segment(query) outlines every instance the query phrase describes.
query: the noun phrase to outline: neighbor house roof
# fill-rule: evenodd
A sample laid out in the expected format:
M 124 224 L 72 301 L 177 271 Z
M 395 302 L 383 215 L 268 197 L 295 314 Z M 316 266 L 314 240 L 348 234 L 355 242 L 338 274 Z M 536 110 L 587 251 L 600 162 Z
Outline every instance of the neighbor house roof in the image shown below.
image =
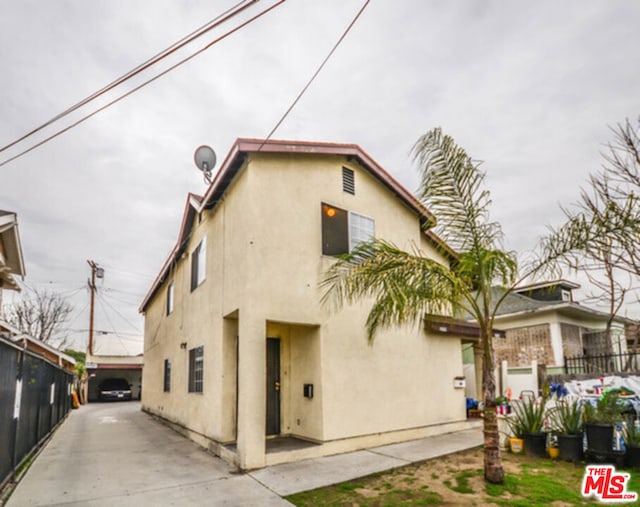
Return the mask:
M 4 289 L 21 290 L 13 276 L 18 276 L 22 277 L 26 274 L 18 228 L 17 215 L 9 211 L 0 210 L 0 289 Z
M 554 311 L 573 318 L 603 321 L 609 319 L 609 314 L 604 312 L 587 307 L 575 302 L 567 301 L 542 301 L 527 297 L 513 292 L 507 295 L 496 313 L 497 320 L 508 317 L 517 317 Z M 620 316 L 616 316 L 615 321 L 626 324 L 632 324 L 636 321 Z M 503 289 L 493 288 L 494 294 L 494 298 L 498 297 L 503 291 Z
M 533 290 L 558 286 L 567 289 L 578 289 L 581 287 L 580 284 L 563 279 L 556 279 L 558 280 L 547 281 L 534 283 L 526 285 L 516 287 L 514 292 L 522 292 L 533 291 Z
M 388 173 L 367 153 L 356 144 L 250 139 L 236 139 L 203 197 L 189 193 L 177 242 L 165 262 L 140 306 L 139 311 L 143 312 L 169 273 L 171 268 L 184 250 L 189 238 L 189 234 L 194 217 L 204 209 L 211 209 L 216 206 L 243 165 L 248 155 L 252 153 L 265 153 L 319 155 L 333 155 L 349 157 L 359 163 L 367 172 L 384 185 L 399 199 L 419 216 L 422 224 L 426 226 L 435 225 L 435 217 L 423 204 Z M 432 231 L 425 227 L 424 234 L 441 252 L 451 259 L 456 258 L 456 252 Z
M 52 346 L 27 334 L 19 334 L 19 335 L 11 337 L 11 340 L 16 343 L 21 345 L 27 349 L 40 355 L 72 372 L 77 361 L 74 358 Z

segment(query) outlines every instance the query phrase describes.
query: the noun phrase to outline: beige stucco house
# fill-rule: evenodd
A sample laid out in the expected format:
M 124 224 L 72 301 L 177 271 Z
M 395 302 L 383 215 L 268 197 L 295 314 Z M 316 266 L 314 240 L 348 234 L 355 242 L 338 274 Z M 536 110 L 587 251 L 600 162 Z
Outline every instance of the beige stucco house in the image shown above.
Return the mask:
M 452 332 L 453 326 L 427 330 L 422 325 L 380 332 L 372 346 L 368 343 L 364 327 L 368 306 L 364 304 L 333 311 L 321 305 L 319 283 L 337 254 L 344 253 L 359 241 L 376 236 L 408 249 L 416 246 L 444 264 L 450 261 L 452 252 L 438 237 L 422 228 L 433 216 L 358 145 L 237 139 L 203 197 L 189 194 L 177 242 L 140 307 L 145 316 L 144 366 L 142 388 L 142 409 L 169 422 L 172 426 L 219 455 L 245 469 L 422 437 L 467 427 L 461 349 L 462 335 Z

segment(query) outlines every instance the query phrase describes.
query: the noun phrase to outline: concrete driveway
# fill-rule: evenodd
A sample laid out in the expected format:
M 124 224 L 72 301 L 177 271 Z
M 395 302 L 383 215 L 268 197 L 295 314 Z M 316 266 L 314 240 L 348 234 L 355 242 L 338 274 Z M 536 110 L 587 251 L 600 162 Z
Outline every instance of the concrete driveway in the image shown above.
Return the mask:
M 231 467 L 190 441 L 141 412 L 139 402 L 92 403 L 74 411 L 58 430 L 23 478 L 7 503 L 7 507 L 66 505 L 94 507 L 103 506 L 218 506 L 287 506 L 291 505 L 248 474 L 236 474 Z

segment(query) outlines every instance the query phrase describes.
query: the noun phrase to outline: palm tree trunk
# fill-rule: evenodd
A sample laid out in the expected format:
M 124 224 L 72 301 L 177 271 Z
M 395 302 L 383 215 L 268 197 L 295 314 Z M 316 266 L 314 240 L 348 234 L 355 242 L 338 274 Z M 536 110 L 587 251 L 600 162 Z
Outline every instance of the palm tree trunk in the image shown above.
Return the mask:
M 484 439 L 484 459 L 485 481 L 495 484 L 502 484 L 504 481 L 504 470 L 502 466 L 500 447 L 500 442 L 495 405 L 496 386 L 494 368 L 494 357 L 492 341 L 492 330 L 483 328 L 481 332 L 481 337 L 483 348 L 483 365 L 482 376 L 484 409 L 484 423 L 483 427 Z

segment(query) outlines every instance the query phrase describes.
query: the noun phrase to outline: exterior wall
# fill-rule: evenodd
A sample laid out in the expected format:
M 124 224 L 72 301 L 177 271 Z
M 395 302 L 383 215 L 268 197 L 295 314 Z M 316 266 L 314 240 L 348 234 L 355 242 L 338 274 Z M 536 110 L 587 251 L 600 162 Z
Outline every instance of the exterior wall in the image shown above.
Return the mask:
M 512 316 L 499 316 L 496 320 L 495 326 L 507 332 L 506 341 L 494 340 L 498 360 L 508 360 L 509 365 L 527 366 L 533 360 L 537 360 L 539 364 L 544 364 L 548 366 L 563 366 L 565 356 L 581 355 L 587 345 L 584 340 L 584 335 L 589 331 L 605 329 L 606 323 L 604 319 L 598 319 L 588 314 L 582 319 L 562 314 L 555 309 L 543 312 L 528 313 Z
M 539 325 L 509 329 L 506 332 L 506 337 L 503 339 L 498 338 L 494 339 L 494 344 L 496 355 L 496 362 L 506 361 L 510 366 L 528 366 L 534 360 L 542 364 L 551 364 L 555 361 L 553 351 L 550 328 L 549 324 L 539 324 Z
M 583 348 L 582 331 L 580 327 L 575 325 L 561 323 L 562 343 L 562 352 L 563 356 L 568 357 L 582 355 L 584 351 Z
M 319 281 L 334 259 L 322 255 L 321 224 L 322 202 L 375 219 L 375 234 L 405 248 L 418 244 L 430 256 L 446 261 L 422 235 L 417 215 L 355 163 L 340 157 L 326 156 L 252 154 L 217 207 L 203 212 L 201 223 L 197 217 L 184 254 L 146 309 L 142 407 L 184 428 L 194 440 L 209 444 L 216 452 L 225 453 L 222 444 L 235 442 L 241 468 L 265 466 L 265 411 L 266 337 L 275 337 L 281 340 L 281 432 L 318 442 L 324 442 L 459 422 L 465 419 L 464 390 L 453 388 L 453 378 L 463 374 L 460 339 L 448 336 L 427 336 L 421 328 L 382 331 L 371 346 L 367 341 L 364 325 L 368 311 L 367 305 L 356 305 L 335 313 L 320 304 Z M 187 393 L 189 348 L 204 345 L 204 393 Z M 190 292 L 190 257 L 205 233 L 207 237 L 206 280 L 194 292 Z M 342 166 L 355 170 L 355 196 L 342 191 Z M 172 360 L 171 393 L 163 392 L 163 359 Z M 174 312 L 165 316 L 167 283 L 174 280 Z M 314 398 L 301 395 L 305 382 L 314 384 Z

